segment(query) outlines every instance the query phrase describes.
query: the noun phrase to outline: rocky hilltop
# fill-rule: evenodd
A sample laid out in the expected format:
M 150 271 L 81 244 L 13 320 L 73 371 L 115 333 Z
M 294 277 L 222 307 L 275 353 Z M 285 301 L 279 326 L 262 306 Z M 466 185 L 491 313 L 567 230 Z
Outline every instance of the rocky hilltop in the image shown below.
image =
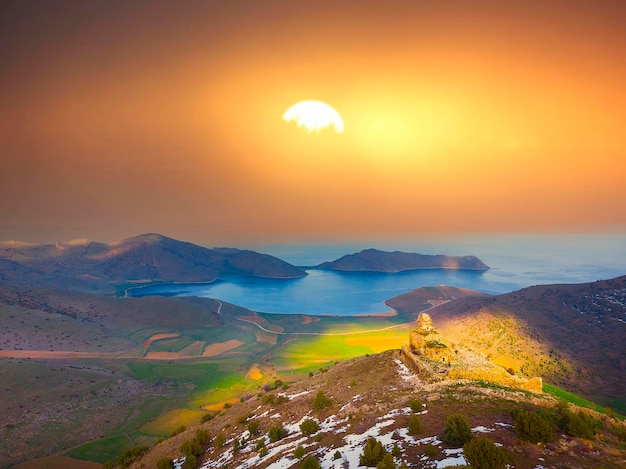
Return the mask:
M 624 424 L 600 414 L 566 405 L 559 407 L 554 397 L 473 382 L 449 381 L 427 382 L 404 365 L 397 349 L 376 355 L 365 356 L 339 363 L 329 370 L 290 385 L 278 383 L 263 390 L 259 394 L 218 413 L 209 421 L 159 443 L 131 463 L 133 468 L 165 466 L 170 460 L 178 467 L 225 468 L 237 469 L 256 468 L 292 468 L 425 467 L 445 467 L 465 464 L 469 461 L 462 442 L 452 442 L 446 421 L 456 414 L 458 420 L 467 422 L 467 441 L 488 437 L 488 444 L 505 447 L 511 465 L 483 466 L 528 469 L 539 467 L 618 467 L 626 461 L 626 455 L 618 440 Z M 596 424 L 599 432 L 589 440 L 560 433 L 546 439 L 547 444 L 538 445 L 528 440 L 514 417 L 523 411 L 533 415 L 546 414 L 575 416 Z M 375 444 L 379 450 L 371 451 Z
M 15 242 L 0 243 L 0 282 L 28 285 L 48 285 L 79 289 L 99 289 L 111 282 L 142 281 L 186 282 L 209 282 L 221 277 L 231 275 L 247 275 L 277 278 L 305 277 L 305 271 L 275 257 L 252 251 L 229 248 L 207 248 L 156 234 L 145 234 L 108 244 L 85 240 L 76 240 L 64 243 L 38 245 Z
M 329 262 L 325 262 L 317 266 L 318 269 L 341 271 L 354 271 L 394 273 L 413 270 L 432 269 L 444 269 L 461 270 L 484 271 L 490 268 L 478 258 L 474 256 L 427 255 L 415 253 L 409 253 L 398 251 L 390 252 L 373 249 L 367 249 L 360 252 L 346 255 L 336 260 Z

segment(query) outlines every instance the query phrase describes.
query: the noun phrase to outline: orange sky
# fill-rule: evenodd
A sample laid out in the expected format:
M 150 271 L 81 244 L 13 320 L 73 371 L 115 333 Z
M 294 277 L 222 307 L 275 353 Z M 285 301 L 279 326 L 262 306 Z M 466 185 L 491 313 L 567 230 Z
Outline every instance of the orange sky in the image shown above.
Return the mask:
M 0 240 L 50 241 L 86 237 L 106 241 L 154 231 L 181 239 L 223 245 L 293 240 L 385 238 L 433 233 L 594 231 L 626 229 L 626 2 L 616 1 L 315 1 L 141 1 L 15 1 L 1 2 L 0 8 Z M 306 98 L 327 101 L 343 116 L 346 132 L 309 134 L 280 118 L 289 105 Z

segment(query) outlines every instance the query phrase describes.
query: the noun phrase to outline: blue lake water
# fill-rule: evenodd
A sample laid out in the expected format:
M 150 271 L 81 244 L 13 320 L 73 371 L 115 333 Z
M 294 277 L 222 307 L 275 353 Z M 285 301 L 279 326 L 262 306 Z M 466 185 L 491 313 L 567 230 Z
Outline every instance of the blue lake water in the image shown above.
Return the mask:
M 216 298 L 254 310 L 264 312 L 349 315 L 389 311 L 382 301 L 422 286 L 445 285 L 474 289 L 492 294 L 501 294 L 532 285 L 559 283 L 578 283 L 611 278 L 626 274 L 626 234 L 595 234 L 591 235 L 500 235 L 399 242 L 373 242 L 360 244 L 252 246 L 248 248 L 276 256 L 295 265 L 311 266 L 371 247 L 386 250 L 398 250 L 425 254 L 476 255 L 491 268 L 485 272 L 431 270 L 406 272 L 395 274 L 357 273 L 341 273 L 312 269 L 308 270 L 309 276 L 299 279 L 268 279 L 253 277 L 231 277 L 209 284 L 181 284 L 159 285 L 136 289 L 131 292 L 132 296 L 156 295 L 179 296 L 195 296 Z

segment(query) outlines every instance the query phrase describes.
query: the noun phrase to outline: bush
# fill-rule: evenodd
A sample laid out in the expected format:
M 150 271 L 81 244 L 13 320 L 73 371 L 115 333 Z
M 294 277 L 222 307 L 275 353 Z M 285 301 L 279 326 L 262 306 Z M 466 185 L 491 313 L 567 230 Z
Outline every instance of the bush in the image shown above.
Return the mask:
M 466 417 L 460 414 L 453 414 L 447 418 L 445 423 L 446 427 L 441 440 L 448 445 L 459 447 L 470 441 L 472 437 L 471 429 Z
M 239 451 L 241 446 L 240 440 L 236 438 L 233 443 L 233 452 L 234 454 L 238 454 Z
M 410 407 L 413 413 L 421 412 L 422 410 L 422 403 L 417 400 L 414 399 L 410 401 Z
M 383 445 L 378 441 L 374 438 L 369 438 L 367 441 L 362 454 L 359 458 L 359 465 L 366 466 L 374 466 L 378 464 L 383 458 L 387 452 Z
M 157 461 L 157 469 L 174 469 L 175 467 L 173 460 L 165 457 L 161 458 Z
M 491 439 L 484 437 L 480 437 L 472 440 L 464 445 L 463 449 L 465 457 L 473 469 L 505 469 L 508 465 L 513 463 L 511 455 L 505 447 L 497 447 Z
M 437 454 L 437 450 L 435 446 L 431 444 L 428 444 L 425 449 L 425 453 L 428 457 L 432 458 L 436 456 Z
M 201 422 L 204 423 L 211 420 L 215 417 L 215 414 L 209 413 L 205 414 L 201 417 Z
M 133 461 L 148 451 L 149 447 L 144 445 L 138 445 L 130 448 L 125 451 L 118 459 L 116 465 L 122 468 L 124 468 L 131 464 Z
M 203 453 L 203 449 L 196 439 L 191 439 L 193 440 L 188 440 L 183 443 L 180 448 L 181 453 L 182 453 L 186 456 L 199 456 Z
M 533 411 L 529 411 L 519 410 L 513 414 L 514 420 L 514 427 L 519 437 L 532 443 L 544 442 L 545 443 L 550 442 L 553 438 L 553 433 L 554 429 L 551 420 L 545 416 Z
M 266 446 L 265 445 L 260 449 L 259 453 L 259 457 L 263 458 L 265 456 L 268 454 L 268 450 Z
M 420 419 L 417 415 L 413 415 L 409 417 L 408 428 L 408 433 L 411 435 L 418 435 L 421 431 Z
M 301 459 L 305 454 L 305 450 L 301 444 L 299 444 L 295 450 L 294 453 L 294 457 L 298 459 Z
M 302 422 L 299 427 L 301 431 L 304 435 L 311 435 L 319 431 L 320 430 L 320 426 L 319 425 L 316 421 L 311 419 L 307 419 Z
M 385 453 L 382 459 L 376 466 L 377 469 L 397 469 L 392 455 L 389 453 Z
M 394 442 L 394 444 L 391 453 L 393 456 L 398 457 L 402 454 L 401 450 L 397 442 Z
M 259 431 L 259 422 L 253 420 L 248 423 L 248 431 L 249 431 L 251 435 L 256 435 Z
M 300 466 L 300 469 L 321 469 L 321 466 L 318 460 L 313 456 L 307 456 L 303 461 Z
M 263 396 L 261 400 L 262 404 L 266 404 L 273 405 L 275 400 L 275 395 L 270 393 Z
M 197 429 L 196 432 L 196 436 L 195 438 L 202 447 L 206 447 L 210 440 L 210 436 L 207 430 L 205 429 Z
M 197 465 L 197 458 L 195 455 L 191 454 L 190 455 L 186 455 L 185 460 L 182 465 L 180 469 L 196 469 Z
M 337 460 L 342 458 L 341 454 L 338 450 L 334 453 L 333 458 L 333 460 Z
M 287 430 L 281 425 L 279 426 L 272 426 L 269 431 L 268 434 L 269 439 L 270 443 L 272 443 L 280 440 L 288 435 L 288 430 Z
M 219 433 L 215 438 L 213 442 L 213 446 L 217 449 L 221 448 L 225 443 L 226 442 L 226 438 L 224 434 L 223 433 Z
M 570 412 L 567 417 L 565 430 L 569 436 L 591 439 L 593 438 L 596 432 L 597 423 L 595 419 L 589 415 L 581 411 L 575 414 Z
M 319 390 L 316 395 L 313 401 L 313 407 L 315 411 L 319 411 L 325 408 L 332 406 L 333 402 L 332 399 L 328 398 L 322 390 Z

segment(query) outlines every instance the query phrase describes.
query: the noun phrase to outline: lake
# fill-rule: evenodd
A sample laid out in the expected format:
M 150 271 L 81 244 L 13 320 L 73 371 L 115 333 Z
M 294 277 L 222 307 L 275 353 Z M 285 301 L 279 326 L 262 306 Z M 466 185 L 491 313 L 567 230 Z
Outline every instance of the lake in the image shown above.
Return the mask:
M 255 277 L 229 277 L 210 284 L 178 284 L 156 285 L 130 290 L 129 295 L 135 297 L 149 295 L 215 297 L 259 312 L 352 315 L 390 311 L 382 301 L 422 286 L 447 285 L 473 289 L 492 294 L 501 294 L 532 285 L 558 283 L 578 283 L 611 278 L 626 274 L 626 234 L 616 234 L 552 235 L 495 235 L 433 240 L 358 243 L 352 244 L 282 245 L 250 246 L 246 248 L 273 255 L 295 265 L 311 266 L 371 247 L 384 250 L 398 250 L 425 254 L 476 255 L 491 268 L 484 272 L 433 270 L 413 271 L 394 274 L 364 273 L 342 273 L 312 269 L 308 269 L 309 276 L 298 279 L 267 279 Z

